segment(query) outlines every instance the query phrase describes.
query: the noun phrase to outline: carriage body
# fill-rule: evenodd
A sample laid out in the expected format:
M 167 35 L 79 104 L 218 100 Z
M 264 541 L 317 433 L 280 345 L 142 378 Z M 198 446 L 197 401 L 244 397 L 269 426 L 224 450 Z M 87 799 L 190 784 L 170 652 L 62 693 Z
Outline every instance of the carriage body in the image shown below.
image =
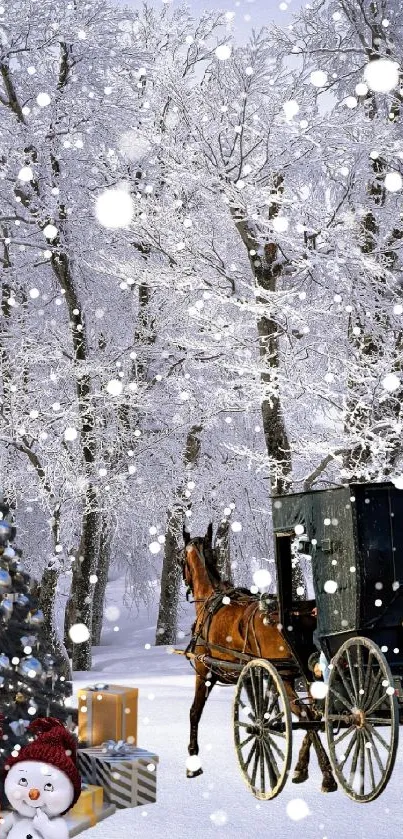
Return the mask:
M 292 606 L 291 597 L 292 586 L 291 543 L 298 525 L 304 528 L 311 558 L 313 583 L 318 611 L 318 638 L 327 658 L 331 659 L 346 640 L 354 636 L 363 635 L 377 644 L 382 650 L 394 676 L 400 680 L 403 675 L 403 494 L 390 483 L 377 484 L 353 484 L 328 490 L 320 490 L 284 496 L 275 500 L 273 507 L 273 526 L 275 538 L 279 596 L 284 626 Z

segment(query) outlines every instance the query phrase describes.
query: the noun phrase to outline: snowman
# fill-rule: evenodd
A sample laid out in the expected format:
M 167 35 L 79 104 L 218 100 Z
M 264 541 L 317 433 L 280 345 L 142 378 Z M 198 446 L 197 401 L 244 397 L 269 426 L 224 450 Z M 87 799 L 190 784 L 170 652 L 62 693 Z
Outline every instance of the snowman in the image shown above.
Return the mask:
M 5 793 L 14 812 L 2 814 L 0 824 L 0 839 L 68 839 L 68 828 L 63 816 L 77 801 L 81 793 L 81 780 L 76 763 L 76 742 L 73 736 L 58 720 L 51 718 L 35 720 L 30 726 L 29 731 L 37 735 L 36 739 L 20 750 L 17 756 L 8 760 L 6 767 Z

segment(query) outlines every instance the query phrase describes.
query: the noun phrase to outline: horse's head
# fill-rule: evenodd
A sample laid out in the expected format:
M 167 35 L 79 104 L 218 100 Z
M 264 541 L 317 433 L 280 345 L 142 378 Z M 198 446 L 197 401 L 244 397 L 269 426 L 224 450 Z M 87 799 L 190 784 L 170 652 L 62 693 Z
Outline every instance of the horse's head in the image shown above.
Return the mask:
M 213 545 L 213 527 L 211 522 L 204 537 L 191 537 L 185 526 L 183 529 L 183 537 L 185 546 L 181 561 L 182 574 L 187 590 L 187 598 L 189 597 L 189 593 L 193 591 L 193 577 L 195 566 L 198 562 L 207 572 L 210 581 L 213 586 L 217 585 L 220 581 L 220 576 L 217 569 L 215 551 Z

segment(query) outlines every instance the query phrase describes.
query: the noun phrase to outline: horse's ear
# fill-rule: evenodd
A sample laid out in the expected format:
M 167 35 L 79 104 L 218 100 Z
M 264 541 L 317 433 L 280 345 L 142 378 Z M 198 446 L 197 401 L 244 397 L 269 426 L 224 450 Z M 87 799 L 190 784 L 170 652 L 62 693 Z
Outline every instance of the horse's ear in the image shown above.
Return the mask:
M 208 526 L 206 534 L 205 539 L 209 545 L 209 546 L 213 547 L 213 525 L 211 521 Z
M 189 543 L 191 539 L 190 534 L 187 530 L 185 524 L 183 527 L 183 538 L 185 545 L 185 546 Z

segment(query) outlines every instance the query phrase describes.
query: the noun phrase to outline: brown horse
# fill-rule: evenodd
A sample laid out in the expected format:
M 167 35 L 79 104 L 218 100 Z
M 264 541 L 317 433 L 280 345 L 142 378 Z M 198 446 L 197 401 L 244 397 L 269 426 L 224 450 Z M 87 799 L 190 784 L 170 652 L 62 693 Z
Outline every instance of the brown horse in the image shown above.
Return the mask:
M 288 659 L 293 661 L 293 654 L 279 627 L 278 603 L 274 599 L 269 623 L 258 607 L 257 599 L 244 589 L 233 589 L 228 603 L 222 604 L 222 597 L 231 584 L 223 582 L 217 569 L 212 542 L 212 525 L 209 526 L 206 536 L 193 538 L 184 530 L 185 551 L 181 563 L 183 578 L 188 592 L 193 594 L 196 611 L 196 620 L 193 626 L 192 641 L 188 648 L 195 655 L 194 664 L 196 674 L 195 695 L 190 712 L 190 740 L 188 748 L 189 755 L 195 756 L 199 754 L 198 737 L 198 727 L 207 698 L 217 681 L 226 684 L 235 684 L 239 675 L 234 672 L 211 672 L 209 665 L 198 657 L 204 655 L 227 662 L 239 661 L 234 654 L 235 651 L 248 655 L 252 658 L 265 659 L 275 664 Z M 308 779 L 308 765 L 311 743 L 315 749 L 323 776 L 322 792 L 330 792 L 337 789 L 329 761 L 317 731 L 310 730 L 305 735 L 294 772 L 293 783 L 300 783 Z M 301 707 L 294 686 L 295 675 L 287 677 L 287 673 L 283 678 L 292 711 L 298 718 L 314 719 L 309 706 Z M 203 772 L 201 765 L 195 765 L 187 769 L 187 777 L 195 777 Z M 309 615 L 312 633 L 316 625 L 316 619 Z M 219 608 L 211 608 L 214 601 Z M 219 652 L 215 651 L 214 644 L 220 648 Z

